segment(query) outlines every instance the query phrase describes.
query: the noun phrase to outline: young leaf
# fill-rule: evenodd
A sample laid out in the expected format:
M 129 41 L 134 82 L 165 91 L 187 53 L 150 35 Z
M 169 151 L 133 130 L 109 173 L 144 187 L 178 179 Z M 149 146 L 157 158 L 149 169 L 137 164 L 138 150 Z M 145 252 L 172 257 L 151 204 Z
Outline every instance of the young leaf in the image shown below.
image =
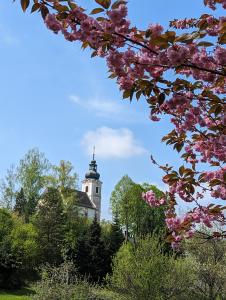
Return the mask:
M 96 8 L 92 10 L 91 13 L 92 14 L 97 14 L 104 11 L 104 9 L 102 8 Z
M 30 3 L 30 0 L 21 0 L 21 6 L 23 11 L 25 12 L 28 7 Z
M 199 46 L 208 47 L 213 46 L 213 43 L 204 41 L 200 42 L 196 45 Z
M 116 9 L 122 4 L 126 4 L 127 2 L 128 1 L 119 0 L 115 2 L 114 2 L 111 7 L 111 9 Z
M 40 7 L 41 6 L 40 3 L 36 3 L 32 6 L 31 13 L 32 13 L 38 10 Z
M 109 8 L 111 4 L 111 0 L 95 0 L 96 4 L 97 3 L 106 9 L 108 9 Z

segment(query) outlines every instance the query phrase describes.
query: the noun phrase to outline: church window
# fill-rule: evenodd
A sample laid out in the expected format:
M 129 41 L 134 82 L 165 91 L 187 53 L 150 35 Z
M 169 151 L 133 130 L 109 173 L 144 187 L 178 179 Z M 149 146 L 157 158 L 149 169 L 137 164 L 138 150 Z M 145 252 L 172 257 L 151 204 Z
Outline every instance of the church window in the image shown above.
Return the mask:
M 96 194 L 98 194 L 99 190 L 98 186 L 97 188 L 96 186 Z
M 86 193 L 88 193 L 88 187 L 87 185 L 85 189 Z

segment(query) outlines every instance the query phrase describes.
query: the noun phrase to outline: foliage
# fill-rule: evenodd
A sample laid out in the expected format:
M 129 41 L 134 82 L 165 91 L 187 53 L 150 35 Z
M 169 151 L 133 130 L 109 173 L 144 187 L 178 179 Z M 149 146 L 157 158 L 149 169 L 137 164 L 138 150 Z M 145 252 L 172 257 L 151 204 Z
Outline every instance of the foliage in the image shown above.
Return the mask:
M 22 268 L 26 270 L 32 269 L 37 265 L 38 253 L 39 255 L 38 246 L 38 234 L 36 229 L 32 223 L 26 224 L 21 218 L 15 217 L 14 218 L 14 227 L 11 232 L 10 236 L 11 240 L 11 249 L 12 253 L 16 256 L 17 260 L 21 262 Z
M 42 263 L 47 262 L 51 264 L 58 263 L 61 261 L 61 254 L 63 246 L 64 235 L 65 225 L 65 218 L 62 199 L 61 195 L 58 190 L 49 187 L 43 195 L 41 200 L 39 201 L 37 213 L 34 220 L 34 223 L 37 228 L 38 232 L 38 238 Z
M 44 174 L 48 171 L 50 166 L 48 161 L 43 154 L 36 148 L 35 148 L 28 151 L 25 155 L 20 161 L 18 166 L 16 168 L 11 166 L 7 171 L 6 177 L 2 180 L 1 189 L 1 198 L 2 206 L 11 209 L 16 205 L 15 209 L 18 210 L 18 213 L 24 215 L 27 222 L 29 218 L 34 212 L 38 201 L 42 191 L 44 187 Z
M 175 259 L 175 257 L 163 254 L 162 248 L 158 238 L 150 236 L 143 240 L 139 240 L 137 247 L 129 243 L 123 245 L 117 254 L 114 260 L 113 271 L 112 277 L 109 280 L 110 287 L 123 295 L 127 296 L 127 299 L 176 299 L 190 299 L 189 294 L 190 286 L 193 282 L 191 270 L 188 263 L 182 259 Z
M 110 199 L 112 211 L 113 216 L 117 216 L 119 219 L 120 224 L 125 226 L 125 231 L 127 237 L 129 230 L 129 222 L 128 217 L 129 219 L 128 204 L 128 199 L 124 197 L 126 193 L 134 184 L 134 183 L 131 178 L 127 175 L 124 175 L 116 185 L 112 193 L 111 192 L 111 197 Z
M 65 263 L 58 267 L 47 266 L 42 269 L 42 276 L 41 281 L 38 282 L 35 287 L 36 294 L 33 297 L 34 300 L 63 300 L 61 299 L 68 300 L 99 300 L 94 296 L 92 291 L 94 287 L 90 285 L 87 281 L 82 281 L 75 277 L 74 272 L 74 268 L 73 264 L 69 263 Z
M 61 189 L 72 189 L 77 187 L 77 180 L 78 176 L 76 173 L 72 173 L 74 167 L 73 167 L 71 162 L 67 161 L 61 160 L 59 166 L 53 165 L 51 167 L 52 171 L 52 175 L 46 176 L 45 181 L 46 179 L 46 185 Z
M 11 250 L 11 240 L 10 235 L 13 228 L 13 220 L 11 214 L 5 209 L 0 209 L 0 288 L 11 288 L 15 286 L 20 285 L 20 280 L 16 277 L 18 277 L 17 269 L 20 267 L 20 263 L 17 262 L 16 259 Z
M 193 271 L 196 275 L 197 279 L 194 283 L 193 289 L 193 293 L 197 299 L 225 299 L 226 291 L 226 242 L 218 239 L 210 239 L 211 232 L 203 229 L 200 233 L 196 233 L 196 236 L 188 242 L 186 244 L 187 255 L 191 260 L 193 267 Z M 200 239 L 200 235 L 202 235 L 202 239 Z
M 145 201 L 143 201 L 142 195 L 147 189 L 152 191 L 156 198 L 159 198 L 164 194 L 153 185 L 148 185 L 147 183 L 142 186 L 133 182 L 127 175 L 122 177 L 120 181 L 116 185 L 111 195 L 111 200 L 113 215 L 119 219 L 119 224 L 124 228 L 126 233 L 128 232 L 131 237 L 135 240 L 138 238 L 154 232 L 159 232 L 165 229 L 165 224 L 164 217 L 165 219 L 164 209 L 160 207 L 151 208 Z
M 128 199 L 129 213 L 129 222 L 131 225 L 131 231 L 135 239 L 138 237 L 143 237 L 148 234 L 156 232 L 164 231 L 165 227 L 164 217 L 165 219 L 164 209 L 161 207 L 157 207 L 151 208 L 147 203 L 142 200 L 142 194 L 144 190 L 141 185 L 137 184 L 130 188 L 124 197 Z M 158 195 L 162 195 L 163 193 L 154 186 L 149 186 L 149 190 L 153 191 L 156 198 L 158 198 Z
M 184 162 L 177 170 L 167 164 L 161 167 L 153 158 L 153 163 L 159 166 L 165 173 L 162 181 L 170 187 L 162 199 L 156 199 L 152 193 L 148 193 L 144 198 L 151 206 L 156 206 L 168 204 L 166 208 L 167 226 L 171 232 L 170 239 L 175 249 L 183 239 L 191 236 L 193 232 L 193 225 L 201 222 L 210 227 L 214 221 L 225 223 L 224 206 L 216 204 L 217 198 L 226 200 L 225 173 L 225 128 L 226 124 L 225 113 L 225 102 L 226 50 L 222 47 L 226 42 L 226 34 L 225 17 L 216 17 L 206 13 L 197 18 L 189 18 L 171 21 L 166 31 L 160 24 L 150 24 L 146 30 L 141 30 L 131 24 L 127 17 L 128 13 L 125 0 L 94 0 L 99 5 L 88 14 L 83 8 L 73 1 L 64 2 L 57 0 L 33 0 L 31 12 L 37 11 L 41 13 L 47 27 L 55 33 L 62 33 L 67 41 L 74 42 L 79 41 L 84 49 L 88 47 L 92 50 L 92 57 L 97 56 L 106 59 L 111 79 L 116 79 L 124 98 L 132 100 L 135 96 L 137 100 L 143 95 L 150 107 L 152 121 L 159 121 L 164 115 L 168 115 L 174 127 L 172 131 L 166 134 L 162 139 L 167 145 L 171 145 L 181 156 Z M 175 206 L 179 201 L 193 202 L 197 205 L 182 218 L 178 218 L 175 211 Z M 206 191 L 210 191 L 211 195 L 215 202 L 207 206 L 200 206 L 196 204 L 204 197 Z M 219 5 L 226 9 L 225 0 L 204 0 L 204 5 L 214 9 Z M 30 0 L 21 0 L 21 5 L 24 12 L 29 6 Z M 168 76 L 169 72 L 176 75 L 169 80 Z M 225 230 L 220 236 L 226 236 Z M 209 166 L 214 167 L 210 172 Z
M 36 264 L 37 258 L 38 257 L 37 232 L 32 224 L 25 224 L 22 219 L 9 213 L 7 210 L 1 209 L 0 212 L 0 288 L 17 288 L 21 286 L 28 279 L 34 274 L 33 269 Z
M 22 216 L 26 216 L 26 206 L 27 202 L 24 194 L 23 188 L 22 187 L 18 193 L 17 193 L 15 202 L 14 211 L 19 214 L 18 215 Z
M 124 236 L 120 227 L 119 221 L 117 217 L 118 216 L 115 216 L 112 224 L 111 225 L 110 231 L 109 234 L 109 239 L 108 250 L 111 257 L 113 257 L 117 252 L 121 246 L 124 241 Z
M 21 158 L 19 165 L 17 169 L 17 177 L 21 187 L 23 188 L 24 195 L 27 200 L 27 205 L 26 210 L 29 216 L 34 212 L 38 201 L 42 191 L 44 187 L 44 176 L 45 172 L 49 169 L 49 163 L 44 154 L 40 152 L 37 148 L 29 150 L 26 154 L 22 160 Z
M 79 274 L 84 277 L 88 278 L 89 281 L 94 282 L 102 282 L 104 278 L 110 269 L 110 265 L 111 261 L 101 234 L 101 229 L 100 225 L 95 217 L 89 228 L 88 232 L 84 237 L 80 237 L 78 241 L 78 245 L 75 257 L 75 262 L 78 269 Z
M 1 198 L 0 202 L 1 206 L 12 210 L 15 198 L 16 192 L 16 173 L 15 169 L 13 165 L 12 164 L 8 170 L 7 170 L 6 174 L 5 179 L 2 180 L 0 185 L 1 193 Z

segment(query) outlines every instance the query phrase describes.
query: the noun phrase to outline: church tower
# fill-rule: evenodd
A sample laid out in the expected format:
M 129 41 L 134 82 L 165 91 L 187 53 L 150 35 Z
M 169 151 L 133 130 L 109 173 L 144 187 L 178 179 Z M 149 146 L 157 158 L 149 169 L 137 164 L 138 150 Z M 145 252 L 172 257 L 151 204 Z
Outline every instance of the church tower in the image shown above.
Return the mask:
M 101 191 L 102 183 L 99 179 L 100 175 L 97 171 L 97 164 L 95 158 L 95 153 L 93 153 L 93 158 L 89 165 L 89 171 L 85 174 L 85 178 L 82 182 L 82 191 L 86 193 L 91 201 L 94 205 L 96 209 L 96 212 L 97 220 L 100 221 L 101 207 Z

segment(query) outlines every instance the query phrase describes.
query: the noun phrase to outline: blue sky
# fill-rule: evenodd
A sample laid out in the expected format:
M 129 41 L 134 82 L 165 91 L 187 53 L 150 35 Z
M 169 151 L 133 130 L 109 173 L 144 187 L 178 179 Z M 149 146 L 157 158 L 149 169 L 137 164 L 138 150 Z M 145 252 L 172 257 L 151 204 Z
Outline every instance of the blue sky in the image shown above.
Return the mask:
M 31 148 L 38 147 L 52 163 L 56 164 L 62 159 L 68 160 L 72 162 L 81 181 L 87 169 L 91 157 L 90 151 L 95 143 L 96 147 L 98 167 L 103 183 L 102 218 L 110 219 L 109 197 L 114 186 L 123 175 L 127 174 L 136 182 L 149 182 L 162 187 L 161 177 L 162 173 L 150 162 L 150 153 L 161 163 L 179 164 L 178 157 L 171 149 L 160 142 L 161 136 L 169 131 L 171 125 L 166 121 L 155 123 L 149 121 L 149 109 L 144 99 L 130 103 L 122 99 L 115 82 L 108 79 L 106 64 L 100 59 L 90 59 L 90 51 L 81 51 L 79 44 L 66 42 L 60 35 L 56 35 L 46 29 L 39 15 L 21 12 L 18 0 L 14 3 L 10 0 L 0 2 L 0 80 L 1 84 L 0 105 L 0 146 L 1 150 L 0 163 L 0 177 L 4 176 L 6 170 L 12 163 L 17 164 L 20 158 Z M 133 23 L 139 27 L 144 28 L 151 23 L 160 23 L 167 27 L 168 21 L 175 18 L 196 17 L 203 13 L 210 13 L 209 9 L 203 7 L 202 0 L 129 0 L 129 15 Z M 77 2 L 90 9 L 93 5 L 94 0 L 82 0 Z

